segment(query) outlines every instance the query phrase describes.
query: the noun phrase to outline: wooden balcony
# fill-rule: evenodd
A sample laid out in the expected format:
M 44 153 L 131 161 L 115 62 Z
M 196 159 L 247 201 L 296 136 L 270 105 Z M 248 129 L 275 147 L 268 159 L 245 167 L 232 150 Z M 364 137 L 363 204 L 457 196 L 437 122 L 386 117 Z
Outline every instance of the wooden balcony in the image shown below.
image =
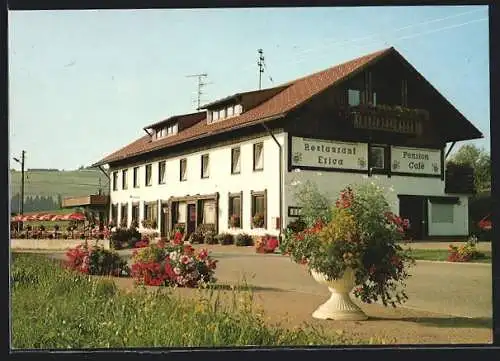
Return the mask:
M 348 108 L 347 116 L 349 121 L 355 129 L 360 129 L 382 131 L 410 135 L 416 136 L 422 134 L 422 123 L 429 118 L 429 114 L 426 110 L 418 109 L 410 109 L 400 107 L 361 105 Z
M 109 201 L 109 196 L 105 195 L 87 195 L 89 196 L 71 197 L 63 198 L 62 205 L 63 208 L 82 207 L 88 206 L 93 207 L 104 207 L 108 205 Z
M 446 168 L 445 179 L 445 193 L 458 194 L 474 194 L 476 190 L 475 191 L 474 178 L 474 172 L 473 168 L 468 166 L 449 163 Z

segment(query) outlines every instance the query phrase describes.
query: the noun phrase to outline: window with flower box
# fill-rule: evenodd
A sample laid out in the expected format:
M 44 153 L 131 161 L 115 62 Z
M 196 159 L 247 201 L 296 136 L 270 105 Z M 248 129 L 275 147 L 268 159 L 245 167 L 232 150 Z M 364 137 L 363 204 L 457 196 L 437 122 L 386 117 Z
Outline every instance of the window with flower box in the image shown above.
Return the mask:
M 240 174 L 241 168 L 241 156 L 240 147 L 236 147 L 231 149 L 231 174 Z
M 128 225 L 128 203 L 125 203 L 121 204 L 121 208 L 120 225 L 122 227 L 127 227 Z
M 267 190 L 259 191 L 260 192 L 251 191 L 251 224 L 252 228 L 262 228 L 267 229 Z
M 152 184 L 152 164 L 147 164 L 145 167 L 145 185 L 147 186 L 151 186 Z
M 111 207 L 111 218 L 112 222 L 116 224 L 118 216 L 118 204 L 112 204 Z
M 242 204 L 243 192 L 238 193 L 228 193 L 228 223 L 229 227 L 234 228 L 242 228 L 242 212 L 243 214 Z

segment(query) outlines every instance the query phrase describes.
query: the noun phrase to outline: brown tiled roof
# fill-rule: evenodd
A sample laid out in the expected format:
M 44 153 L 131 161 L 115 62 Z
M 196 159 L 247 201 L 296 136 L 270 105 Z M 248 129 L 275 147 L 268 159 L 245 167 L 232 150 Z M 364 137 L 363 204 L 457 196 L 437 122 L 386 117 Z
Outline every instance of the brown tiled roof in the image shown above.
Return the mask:
M 239 128 L 275 118 L 282 117 L 309 99 L 342 80 L 356 71 L 363 68 L 374 60 L 390 52 L 394 48 L 390 47 L 355 59 L 316 73 L 294 80 L 283 85 L 288 87 L 268 100 L 238 116 L 209 124 L 203 120 L 175 135 L 163 139 L 152 141 L 148 135 L 144 136 L 106 157 L 94 165 L 101 165 L 124 159 L 188 141 Z

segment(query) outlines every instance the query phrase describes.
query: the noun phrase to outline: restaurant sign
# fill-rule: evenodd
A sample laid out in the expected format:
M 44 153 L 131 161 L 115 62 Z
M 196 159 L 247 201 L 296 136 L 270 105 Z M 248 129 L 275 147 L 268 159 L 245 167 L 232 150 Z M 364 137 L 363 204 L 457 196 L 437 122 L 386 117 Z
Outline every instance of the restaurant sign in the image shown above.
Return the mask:
M 406 148 L 400 147 L 391 147 L 391 168 L 392 172 L 397 172 L 418 174 L 441 175 L 441 151 L 437 149 Z
M 296 137 L 292 137 L 291 144 L 291 166 L 296 168 L 305 167 L 314 167 L 335 169 L 356 170 L 368 170 L 368 165 L 367 159 L 368 151 L 368 145 L 364 143 L 356 143 L 314 139 Z

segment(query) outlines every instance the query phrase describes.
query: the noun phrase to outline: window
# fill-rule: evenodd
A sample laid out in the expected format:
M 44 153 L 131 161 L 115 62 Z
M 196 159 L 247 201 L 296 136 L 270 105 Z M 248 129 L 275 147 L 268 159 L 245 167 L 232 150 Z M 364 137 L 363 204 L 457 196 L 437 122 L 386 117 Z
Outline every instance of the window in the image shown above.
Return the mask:
M 372 146 L 370 149 L 370 167 L 376 169 L 385 169 L 385 149 L 384 147 L 376 146 Z
M 242 227 L 241 221 L 242 213 L 242 192 L 235 194 L 229 194 L 228 213 L 228 217 L 229 227 L 240 228 Z
M 234 112 L 234 105 L 233 107 L 232 105 L 228 107 L 227 110 L 227 117 L 229 117 L 233 116 Z
M 173 124 L 172 128 L 173 130 L 173 134 L 177 134 L 178 132 L 178 123 L 174 123 L 176 124 Z
M 151 186 L 152 184 L 152 164 L 147 164 L 145 167 L 145 185 L 147 186 Z
M 251 213 L 252 217 L 251 222 L 252 228 L 267 228 L 267 191 L 261 192 L 255 192 L 251 191 Z
M 186 203 L 184 202 L 179 202 L 177 208 L 177 223 L 185 223 L 186 221 Z
M 236 106 L 235 104 L 234 111 L 235 115 L 238 115 L 242 113 L 243 112 L 242 105 L 238 104 Z
M 253 157 L 254 161 L 253 166 L 253 170 L 263 170 L 263 143 L 261 142 L 253 145 Z
M 205 224 L 214 224 L 216 223 L 216 219 L 215 202 L 214 200 L 203 200 L 202 203 L 202 223 Z
M 187 158 L 186 160 L 185 158 L 180 160 L 180 181 L 186 181 L 187 179 Z
M 201 178 L 208 178 L 209 176 L 209 155 L 207 154 L 205 154 L 201 156 Z
M 156 223 L 157 217 L 157 210 L 158 210 L 157 206 L 157 202 L 152 202 L 146 203 L 145 201 L 144 206 L 144 216 L 143 214 L 144 220 L 155 221 Z
M 221 120 L 225 118 L 226 117 L 225 114 L 225 108 L 220 110 L 219 111 L 219 119 Z
M 349 106 L 356 106 L 360 104 L 360 101 L 361 95 L 359 90 L 356 90 L 348 89 L 348 102 Z
M 116 171 L 114 172 L 113 173 L 113 191 L 117 191 L 118 187 L 118 172 Z
M 134 188 L 138 188 L 139 186 L 139 176 L 138 178 L 139 172 L 139 167 L 134 167 L 133 170 L 133 186 Z
M 124 170 L 122 170 L 122 189 L 125 190 L 128 188 L 128 170 L 126 169 Z
M 240 147 L 235 148 L 231 149 L 231 173 L 234 174 L 240 174 L 241 163 L 240 160 Z
M 454 223 L 454 204 L 432 202 L 432 207 L 431 211 L 432 217 L 432 223 Z
M 219 112 L 217 111 L 213 111 L 212 114 L 212 120 L 215 121 L 219 120 Z
M 127 227 L 128 225 L 128 203 L 126 203 L 121 205 L 121 211 L 120 226 L 123 227 Z
M 111 207 L 111 218 L 112 222 L 116 224 L 118 215 L 118 204 L 113 204 Z
M 160 161 L 158 164 L 158 183 L 161 184 L 165 184 L 166 163 L 166 162 L 167 161 Z
M 138 222 L 139 218 L 139 204 L 135 203 L 136 204 L 132 204 L 131 215 L 131 221 L 133 221 Z
M 212 122 L 212 113 L 211 111 L 207 111 L 207 122 L 210 123 Z

